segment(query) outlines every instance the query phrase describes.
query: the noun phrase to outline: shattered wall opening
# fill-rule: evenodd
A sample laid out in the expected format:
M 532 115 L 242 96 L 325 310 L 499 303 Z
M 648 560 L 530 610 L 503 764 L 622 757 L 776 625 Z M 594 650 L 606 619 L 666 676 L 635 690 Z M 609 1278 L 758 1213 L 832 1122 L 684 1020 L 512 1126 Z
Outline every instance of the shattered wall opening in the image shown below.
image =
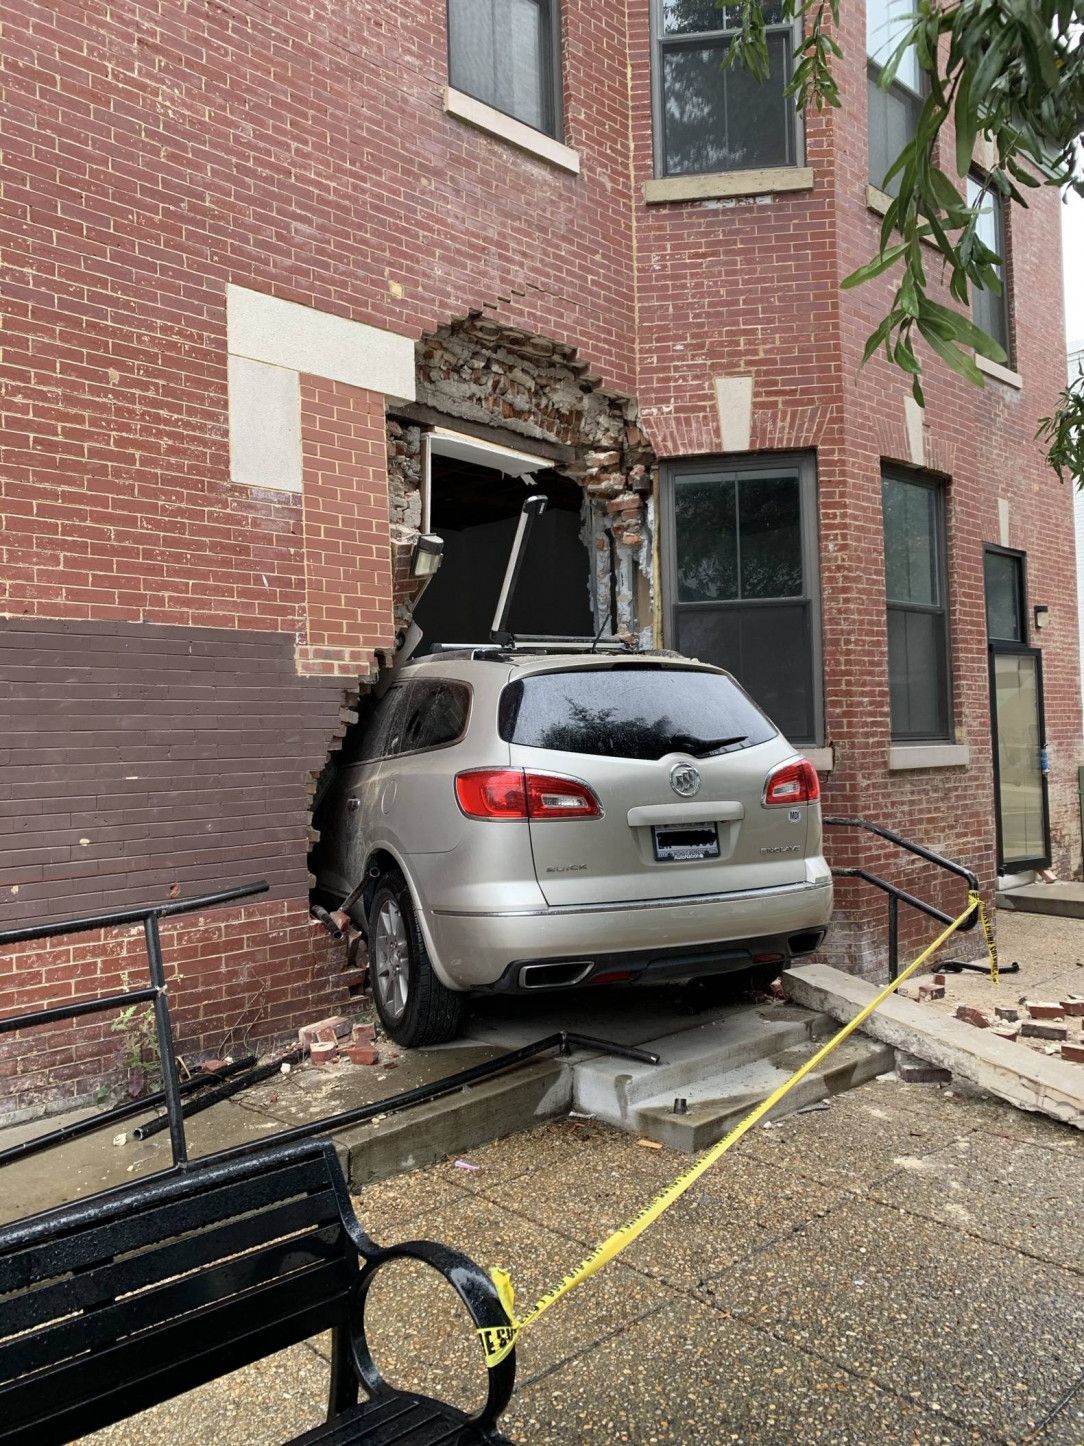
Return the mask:
M 436 455 L 432 460 L 432 496 L 431 527 L 445 542 L 440 568 L 414 610 L 414 620 L 425 634 L 420 653 L 438 643 L 487 641 L 524 497 L 541 492 L 550 504 L 532 532 L 508 622 L 512 632 L 589 636 L 598 629 L 591 603 L 591 559 L 584 537 L 584 496 L 581 488 L 553 471 L 535 475 L 529 481 Z

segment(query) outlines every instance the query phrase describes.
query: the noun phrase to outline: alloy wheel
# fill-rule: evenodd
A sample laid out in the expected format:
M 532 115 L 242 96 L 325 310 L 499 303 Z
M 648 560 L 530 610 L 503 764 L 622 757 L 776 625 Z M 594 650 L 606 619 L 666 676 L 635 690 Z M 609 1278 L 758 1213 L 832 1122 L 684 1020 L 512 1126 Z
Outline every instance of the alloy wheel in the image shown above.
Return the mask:
M 380 906 L 373 935 L 373 986 L 385 1014 L 393 1022 L 401 1019 L 406 1009 L 408 997 L 409 946 L 405 921 L 401 910 L 393 898 L 386 898 Z

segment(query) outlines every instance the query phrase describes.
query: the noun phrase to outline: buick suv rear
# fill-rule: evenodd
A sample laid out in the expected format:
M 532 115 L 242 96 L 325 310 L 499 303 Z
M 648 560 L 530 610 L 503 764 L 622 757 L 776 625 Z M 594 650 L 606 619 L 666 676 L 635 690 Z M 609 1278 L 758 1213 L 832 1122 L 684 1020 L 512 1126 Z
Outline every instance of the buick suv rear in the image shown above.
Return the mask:
M 338 842 L 321 882 L 340 897 L 367 936 L 374 1001 L 389 1035 L 406 1046 L 453 1038 L 469 991 L 539 992 L 607 984 L 679 982 L 739 971 L 761 982 L 820 944 L 832 913 L 832 876 L 822 857 L 818 776 L 725 671 L 666 654 L 584 651 L 571 655 L 492 648 L 440 654 L 407 665 L 375 709 L 355 761 L 341 771 L 324 814 L 323 831 Z

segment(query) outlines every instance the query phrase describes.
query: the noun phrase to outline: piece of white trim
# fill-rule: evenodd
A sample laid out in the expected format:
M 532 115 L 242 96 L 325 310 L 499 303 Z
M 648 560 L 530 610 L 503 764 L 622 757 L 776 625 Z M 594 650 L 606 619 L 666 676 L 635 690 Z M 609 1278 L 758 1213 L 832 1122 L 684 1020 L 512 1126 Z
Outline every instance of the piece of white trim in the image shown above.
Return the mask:
M 889 747 L 888 770 L 897 771 L 952 767 L 968 767 L 970 763 L 970 750 L 968 744 L 913 744 L 909 745 L 893 745 Z
M 646 181 L 641 189 L 646 204 L 660 204 L 716 198 L 738 197 L 810 190 L 814 188 L 815 178 L 813 169 L 808 167 L 776 167 L 733 171 L 729 172 L 659 178 Z
M 230 283 L 226 286 L 227 346 L 229 354 L 344 383 L 409 402 L 416 399 L 414 341 L 403 335 L 321 311 Z
M 1009 503 L 1007 499 L 998 497 L 997 502 L 999 525 L 999 541 L 1001 546 L 1007 549 L 1010 545 L 1009 537 L 1010 515 Z
M 302 490 L 302 473 L 299 374 L 294 370 L 276 367 L 244 357 L 228 356 L 228 397 L 230 464 L 230 481 L 236 484 L 296 494 Z
M 905 426 L 911 463 L 918 467 L 925 467 L 924 410 L 912 395 L 908 394 L 904 399 L 904 410 Z
M 1024 385 L 1024 379 L 1018 372 L 1001 365 L 975 352 L 974 360 L 977 367 L 980 371 L 1001 382 L 1015 389 L 1022 389 Z
M 552 459 L 508 448 L 468 435 L 437 427 L 428 434 L 431 454 L 456 458 L 515 477 L 536 471 L 545 471 L 553 466 Z
M 551 137 L 479 100 L 450 86 L 444 88 L 442 98 L 444 112 L 499 138 L 573 175 L 579 175 L 581 168 L 579 153 Z
M 805 748 L 801 750 L 804 757 L 813 764 L 818 774 L 832 773 L 834 766 L 834 747 L 819 747 L 817 748 Z
M 745 452 L 750 450 L 754 386 L 754 377 L 740 376 L 714 377 L 714 385 L 723 452 Z

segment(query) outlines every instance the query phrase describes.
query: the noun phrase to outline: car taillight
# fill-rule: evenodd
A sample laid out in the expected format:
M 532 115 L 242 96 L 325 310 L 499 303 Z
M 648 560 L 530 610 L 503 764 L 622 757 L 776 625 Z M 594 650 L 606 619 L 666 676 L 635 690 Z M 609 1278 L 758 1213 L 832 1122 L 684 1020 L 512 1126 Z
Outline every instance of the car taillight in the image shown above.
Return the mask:
M 601 807 L 595 793 L 586 785 L 576 780 L 527 772 L 526 777 L 529 816 L 532 820 L 539 819 L 572 818 L 596 818 L 601 816 Z
M 477 769 L 458 774 L 455 779 L 455 793 L 460 809 L 470 818 L 495 820 L 508 819 L 533 820 L 601 817 L 601 808 L 597 797 L 588 786 L 578 781 L 515 769 Z
M 819 778 L 815 768 L 809 761 L 803 758 L 782 765 L 771 772 L 766 780 L 763 795 L 763 804 L 767 807 L 783 807 L 815 802 L 820 798 Z

